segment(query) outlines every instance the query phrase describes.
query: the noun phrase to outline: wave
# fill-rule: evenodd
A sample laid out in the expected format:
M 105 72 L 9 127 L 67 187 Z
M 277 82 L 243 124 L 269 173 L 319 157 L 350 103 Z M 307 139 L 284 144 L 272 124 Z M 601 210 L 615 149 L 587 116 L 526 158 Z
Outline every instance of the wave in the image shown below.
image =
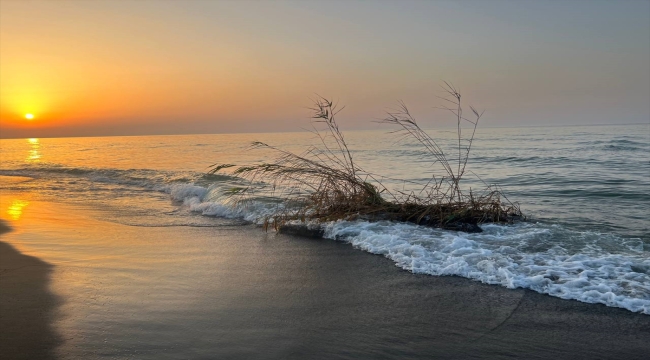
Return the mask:
M 217 182 L 238 182 L 238 178 L 225 175 L 210 175 L 198 172 L 178 171 L 166 171 L 147 169 L 121 169 L 99 168 L 70 167 L 55 165 L 36 166 L 14 169 L 4 169 L 0 170 L 0 176 L 18 176 L 27 177 L 35 179 L 50 179 L 71 178 L 85 180 L 97 183 L 103 183 L 119 185 L 128 185 L 157 190 L 164 190 L 168 184 L 177 183 L 191 183 L 196 182 L 206 184 Z
M 483 225 L 484 232 L 476 235 L 441 231 L 408 224 L 358 222 L 354 223 L 343 221 L 328 224 L 324 235 L 328 238 L 344 241 L 371 253 L 384 255 L 394 261 L 397 266 L 415 273 L 434 275 L 454 275 L 511 288 L 525 288 L 557 297 L 624 308 L 634 312 L 650 313 L 650 259 L 643 255 L 643 243 L 638 239 L 626 242 L 624 253 L 614 254 L 605 251 L 596 244 L 599 237 L 610 237 L 613 244 L 622 239 L 595 233 L 575 233 L 571 236 L 592 238 L 591 244 L 585 244 L 581 251 L 573 253 L 558 243 L 539 244 L 546 238 L 562 238 L 571 232 L 565 229 L 549 227 L 538 224 L 522 224 L 514 226 Z
M 346 242 L 364 251 L 385 256 L 394 261 L 397 266 L 411 272 L 438 276 L 453 275 L 510 288 L 525 288 L 557 297 L 624 308 L 634 312 L 650 314 L 650 258 L 642 240 L 637 238 L 627 239 L 615 235 L 586 231 L 572 231 L 561 226 L 538 223 L 523 223 L 515 225 L 483 225 L 484 233 L 476 234 L 447 231 L 411 224 L 391 222 L 337 221 L 324 224 L 325 238 Z M 244 206 L 232 207 L 224 203 L 225 199 L 218 196 L 217 187 L 207 188 L 190 184 L 178 185 L 168 189 L 173 200 L 181 202 L 191 210 L 209 216 L 244 219 L 257 223 L 276 209 L 276 205 L 253 200 Z
M 603 146 L 603 150 L 608 151 L 626 151 L 631 152 L 642 151 L 646 151 L 646 149 L 642 147 L 638 146 L 629 146 L 623 145 L 609 144 L 611 145 L 607 145 Z
M 575 143 L 581 146 L 576 149 L 578 151 L 593 151 L 616 152 L 644 152 L 648 150 L 648 144 L 647 142 L 624 139 L 613 139 L 609 140 L 585 141 Z
M 524 288 L 562 298 L 623 308 L 650 315 L 650 258 L 648 245 L 638 238 L 625 238 L 612 233 L 601 233 L 593 231 L 578 231 L 565 226 L 540 223 L 522 223 L 515 225 L 483 225 L 484 232 L 479 234 L 445 231 L 412 224 L 389 222 L 339 221 L 323 224 L 326 238 L 349 243 L 359 249 L 388 257 L 399 267 L 412 272 L 439 276 L 453 275 L 510 288 Z M 206 176 L 200 173 L 133 169 L 129 170 L 51 167 L 46 167 L 10 170 L 0 170 L 0 175 L 28 176 L 47 181 L 48 186 L 54 186 L 70 195 L 74 187 L 90 182 L 110 185 L 108 195 L 113 196 L 115 185 L 167 194 L 175 204 L 193 213 L 213 217 L 242 220 L 259 224 L 282 205 L 279 199 L 257 198 L 243 204 L 232 205 L 222 193 L 240 180 L 226 175 Z M 150 227 L 163 224 L 152 212 Z M 178 226 L 184 220 L 174 218 L 170 225 Z M 136 192 L 129 192 L 127 196 L 143 196 Z M 81 191 L 78 196 L 85 198 L 89 193 Z M 33 184 L 28 186 L 42 186 L 45 184 Z
M 228 197 L 222 194 L 223 187 L 216 184 L 211 185 L 208 187 L 198 186 L 194 184 L 173 184 L 161 190 L 169 193 L 173 201 L 181 203 L 192 211 L 207 216 L 213 216 L 234 219 L 240 218 L 253 223 L 261 224 L 264 218 L 278 210 L 279 203 L 259 200 L 247 202 L 243 204 L 232 204 L 228 203 Z

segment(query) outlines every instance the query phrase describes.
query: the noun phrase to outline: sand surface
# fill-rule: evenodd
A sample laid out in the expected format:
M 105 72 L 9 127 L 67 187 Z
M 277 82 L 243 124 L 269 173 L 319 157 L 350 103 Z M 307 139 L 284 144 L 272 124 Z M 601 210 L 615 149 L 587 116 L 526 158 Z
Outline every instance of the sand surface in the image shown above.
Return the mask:
M 49 276 L 52 266 L 38 259 L 20 254 L 14 247 L 0 241 L 0 352 L 3 359 L 48 359 L 53 358 L 53 350 L 58 345 L 59 340 L 51 325 L 53 309 L 57 306 L 57 298 L 49 292 Z M 11 229 L 5 223 L 0 221 L 0 237 Z
M 0 235 L 0 349 L 4 359 L 31 358 L 91 359 L 103 357 L 114 359 L 335 359 L 523 358 L 530 359 L 643 359 L 650 353 L 650 316 L 632 313 L 626 310 L 559 299 L 525 290 L 511 290 L 455 277 L 415 275 L 395 267 L 390 260 L 354 249 L 350 245 L 328 240 L 314 240 L 267 233 L 253 226 L 185 227 L 133 227 L 100 220 L 103 215 L 80 207 L 32 200 L 10 224 L 13 230 Z M 18 195 L 2 194 L 4 200 Z

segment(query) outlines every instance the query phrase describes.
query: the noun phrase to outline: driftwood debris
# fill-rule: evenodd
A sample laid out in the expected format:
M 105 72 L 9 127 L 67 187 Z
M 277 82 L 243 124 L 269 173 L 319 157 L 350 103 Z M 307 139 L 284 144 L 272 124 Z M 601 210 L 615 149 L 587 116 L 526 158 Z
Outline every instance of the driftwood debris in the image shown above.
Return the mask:
M 319 141 L 317 145 L 311 146 L 298 154 L 260 142 L 253 143 L 252 148 L 276 154 L 274 161 L 242 166 L 227 164 L 216 164 L 210 169 L 211 174 L 230 168 L 235 169 L 231 173 L 248 181 L 248 185 L 230 190 L 229 196 L 236 203 L 248 201 L 261 192 L 270 189 L 284 200 L 284 204 L 264 220 L 265 228 L 272 227 L 281 232 L 311 237 L 323 236 L 318 227 L 303 225 L 309 223 L 320 223 L 328 221 L 362 219 L 372 221 L 385 220 L 407 222 L 444 229 L 468 232 L 482 232 L 479 225 L 485 223 L 510 223 L 524 218 L 517 203 L 510 202 L 496 185 L 487 186 L 482 192 L 464 191 L 461 187 L 474 137 L 482 113 L 471 107 L 472 119 L 464 117 L 460 94 L 453 85 L 445 82 L 443 88 L 448 95 L 442 99 L 452 106 L 440 108 L 453 114 L 457 123 L 457 145 L 452 153 L 446 153 L 436 140 L 421 128 L 404 103 L 400 101 L 398 110 L 387 112 L 386 118 L 378 122 L 397 127 L 394 132 L 398 137 L 416 140 L 423 148 L 433 164 L 437 164 L 441 172 L 434 176 L 417 191 L 406 192 L 388 189 L 380 180 L 382 176 L 364 171 L 355 160 L 346 140 L 334 118 L 342 109 L 326 98 L 319 97 L 314 101 L 313 114 L 313 132 Z M 463 125 L 470 124 L 469 130 Z

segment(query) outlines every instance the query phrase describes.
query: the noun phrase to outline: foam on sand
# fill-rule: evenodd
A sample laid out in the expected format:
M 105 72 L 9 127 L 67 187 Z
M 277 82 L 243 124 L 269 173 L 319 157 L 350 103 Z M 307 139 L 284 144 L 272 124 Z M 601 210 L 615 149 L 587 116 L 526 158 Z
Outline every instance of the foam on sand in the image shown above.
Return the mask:
M 522 223 L 515 225 L 483 224 L 484 233 L 472 234 L 436 229 L 407 223 L 352 221 L 337 221 L 323 225 L 325 238 L 347 242 L 358 248 L 371 253 L 384 255 L 392 260 L 401 268 L 416 273 L 435 275 L 454 275 L 511 288 L 524 288 L 562 298 L 623 308 L 650 315 L 650 259 L 641 239 L 625 239 L 613 234 L 570 230 L 558 225 L 538 223 Z M 258 223 L 278 205 L 253 200 L 245 206 L 232 207 L 224 203 L 217 186 L 206 188 L 190 184 L 172 185 L 168 190 L 175 201 L 180 201 L 192 211 L 211 216 L 239 218 Z
M 512 226 L 484 225 L 484 233 L 477 234 L 443 231 L 410 224 L 355 222 L 339 221 L 326 225 L 325 237 L 351 243 L 355 247 L 390 258 L 401 268 L 417 273 L 436 275 L 454 275 L 511 288 L 525 288 L 566 299 L 572 299 L 590 303 L 600 303 L 650 315 L 650 261 L 640 240 L 625 240 L 612 235 L 584 232 L 573 232 L 560 227 L 541 224 L 524 223 Z M 601 248 L 602 242 L 611 245 L 618 243 L 617 253 L 606 252 Z M 574 242 L 571 248 L 565 248 L 555 242 L 558 237 Z

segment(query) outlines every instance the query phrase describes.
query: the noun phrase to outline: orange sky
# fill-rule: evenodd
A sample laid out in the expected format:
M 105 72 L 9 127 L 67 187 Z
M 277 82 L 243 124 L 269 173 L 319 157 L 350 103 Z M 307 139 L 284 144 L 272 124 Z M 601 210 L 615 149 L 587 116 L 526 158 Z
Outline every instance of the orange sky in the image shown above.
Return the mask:
M 650 14 L 650 2 L 594 3 L 591 8 L 581 3 L 528 3 L 516 6 L 511 2 L 444 2 L 379 3 L 176 1 L 0 1 L 0 137 L 29 137 L 284 131 L 298 130 L 308 115 L 309 98 L 316 92 L 347 103 L 348 128 L 372 127 L 370 121 L 401 98 L 423 117 L 433 116 L 441 79 L 453 81 L 478 107 L 488 109 L 488 126 L 630 123 L 650 122 L 650 69 Z M 34 113 L 35 119 L 27 122 L 25 113 Z

